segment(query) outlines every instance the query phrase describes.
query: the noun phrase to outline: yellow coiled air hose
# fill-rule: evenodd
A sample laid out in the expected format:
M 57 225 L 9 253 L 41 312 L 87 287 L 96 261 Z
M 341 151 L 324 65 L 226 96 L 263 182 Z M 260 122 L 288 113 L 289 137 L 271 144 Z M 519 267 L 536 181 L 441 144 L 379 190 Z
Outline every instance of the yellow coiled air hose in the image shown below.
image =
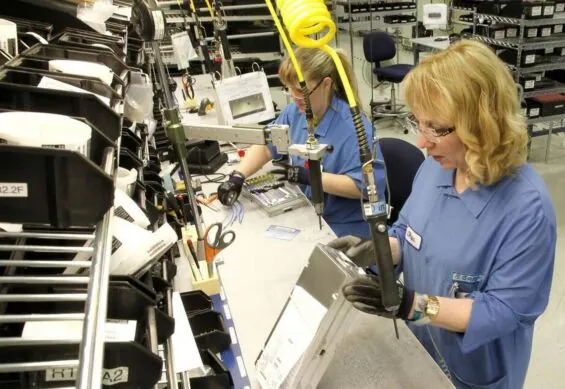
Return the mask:
M 340 58 L 336 51 L 327 44 L 333 39 L 336 32 L 336 27 L 331 15 L 325 4 L 324 0 L 277 0 L 276 3 L 291 39 L 295 44 L 301 47 L 322 49 L 330 55 L 335 64 L 349 103 L 358 139 L 364 172 L 372 174 L 372 157 L 358 105 L 350 83 Z M 273 17 L 279 31 L 284 31 L 278 20 Z M 319 39 L 312 38 L 316 33 L 321 35 Z M 271 11 L 270 0 L 266 0 L 268 6 Z M 284 46 L 291 46 L 286 41 Z M 293 62 L 297 69 L 297 64 Z
M 279 32 L 279 34 L 288 53 L 290 59 L 297 74 L 297 76 L 302 93 L 304 97 L 305 107 L 305 114 L 307 122 L 307 127 L 309 136 L 307 142 L 312 143 L 316 142 L 314 135 L 314 119 L 310 101 L 309 92 L 300 66 L 297 60 L 292 47 L 275 9 L 272 4 L 271 0 L 265 0 L 272 17 Z

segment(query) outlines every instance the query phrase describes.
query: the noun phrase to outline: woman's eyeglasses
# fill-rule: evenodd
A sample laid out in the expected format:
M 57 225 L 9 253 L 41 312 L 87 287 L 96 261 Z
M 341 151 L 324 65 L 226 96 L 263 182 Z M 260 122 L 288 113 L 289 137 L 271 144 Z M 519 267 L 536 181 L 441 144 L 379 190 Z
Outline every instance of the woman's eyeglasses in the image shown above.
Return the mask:
M 300 96 L 295 94 L 287 88 L 282 92 L 286 95 L 294 99 L 299 100 L 304 100 L 305 98 L 300 91 Z M 310 90 L 309 91 L 307 96 L 309 97 L 317 90 L 324 80 L 324 78 L 323 78 Z
M 455 127 L 441 128 L 428 127 L 428 126 L 422 124 L 416 119 L 414 115 L 409 115 L 406 119 L 408 128 L 416 135 L 421 134 L 429 141 L 433 143 L 440 143 L 441 139 L 455 131 Z

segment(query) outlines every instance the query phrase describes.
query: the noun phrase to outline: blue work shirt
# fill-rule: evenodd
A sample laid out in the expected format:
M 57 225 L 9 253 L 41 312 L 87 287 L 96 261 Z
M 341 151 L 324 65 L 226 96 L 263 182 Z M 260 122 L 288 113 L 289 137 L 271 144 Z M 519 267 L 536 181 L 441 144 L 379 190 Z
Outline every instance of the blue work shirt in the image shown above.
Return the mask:
M 534 323 L 547 307 L 552 279 L 556 242 L 556 227 L 555 212 L 543 179 L 527 164 L 519 167 L 515 173 L 488 187 L 480 186 L 476 191 L 469 189 L 458 195 L 453 185 L 455 171 L 444 169 L 434 159 L 428 158 L 421 167 L 414 181 L 412 193 L 400 213 L 400 217 L 388 233 L 400 240 L 402 255 L 400 266 L 404 274 L 404 284 L 419 293 L 441 296 L 475 299 L 466 333 L 456 333 L 429 325 L 419 326 L 407 324 L 430 354 L 443 368 L 447 367 L 457 388 L 519 389 L 523 387 L 531 352 Z
M 315 130 L 315 136 L 321 144 L 328 144 L 334 146 L 334 151 L 326 155 L 321 162 L 323 172 L 350 176 L 354 180 L 361 193 L 364 193 L 364 187 L 362 183 L 362 175 L 358 142 L 349 106 L 346 101 L 339 98 L 334 94 L 330 105 Z M 350 199 L 325 193 L 323 217 L 337 236 L 354 235 L 369 237 L 370 233 L 368 225 L 363 218 L 360 199 Z M 308 135 L 305 115 L 299 111 L 297 105 L 293 102 L 286 107 L 274 123 L 281 124 L 286 124 L 290 126 L 292 144 L 305 144 Z M 382 152 L 377 144 L 376 160 L 373 165 L 379 196 L 383 199 L 386 182 Z M 369 146 L 372 150 L 373 145 L 372 134 L 372 125 L 365 115 L 362 115 L 363 122 Z M 296 156 L 290 156 L 292 165 L 305 166 L 305 160 Z M 311 189 L 308 185 L 301 188 L 307 197 L 311 200 Z M 274 147 L 270 146 L 272 158 L 280 158 Z

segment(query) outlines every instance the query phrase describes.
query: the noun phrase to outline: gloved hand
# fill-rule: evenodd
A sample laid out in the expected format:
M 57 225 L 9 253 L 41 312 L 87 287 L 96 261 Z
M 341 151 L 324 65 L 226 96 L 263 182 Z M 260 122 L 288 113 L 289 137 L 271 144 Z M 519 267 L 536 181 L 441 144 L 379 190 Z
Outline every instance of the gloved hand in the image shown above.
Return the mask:
M 350 235 L 338 238 L 337 238 L 328 243 L 328 246 L 343 252 L 349 259 L 358 266 L 363 268 L 375 265 L 374 252 L 372 241 L 357 236 Z
M 295 183 L 303 185 L 310 185 L 310 181 L 309 170 L 304 167 L 300 166 L 291 165 L 286 163 L 275 164 L 283 169 L 276 169 L 271 171 L 272 174 L 283 175 L 279 180 L 280 181 L 286 180 L 292 183 Z
M 233 205 L 237 200 L 242 190 L 245 177 L 240 173 L 234 170 L 230 175 L 227 181 L 220 184 L 217 191 L 219 201 L 224 205 L 229 206 Z
M 388 312 L 382 304 L 382 297 L 379 277 L 372 275 L 365 275 L 356 278 L 343 286 L 342 291 L 346 300 L 352 303 L 354 307 L 365 313 L 378 315 L 384 317 L 391 318 L 395 316 L 400 319 L 407 320 L 411 312 L 413 305 L 415 293 L 401 284 L 397 283 L 401 304 L 397 312 Z

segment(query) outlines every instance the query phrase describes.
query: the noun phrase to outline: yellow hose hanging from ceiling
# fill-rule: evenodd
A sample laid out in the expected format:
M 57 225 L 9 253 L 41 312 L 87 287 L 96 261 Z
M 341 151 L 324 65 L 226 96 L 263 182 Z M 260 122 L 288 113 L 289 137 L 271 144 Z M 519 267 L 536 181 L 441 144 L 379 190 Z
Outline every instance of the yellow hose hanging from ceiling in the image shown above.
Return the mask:
M 335 50 L 327 44 L 334 38 L 336 31 L 336 27 L 330 13 L 323 0 L 277 0 L 276 3 L 291 39 L 297 46 L 308 48 L 318 48 L 323 50 L 329 54 L 334 62 L 346 93 L 346 97 L 351 108 L 357 107 L 357 103 L 350 83 L 340 58 Z M 324 34 L 318 39 L 312 39 L 311 36 L 315 34 Z

